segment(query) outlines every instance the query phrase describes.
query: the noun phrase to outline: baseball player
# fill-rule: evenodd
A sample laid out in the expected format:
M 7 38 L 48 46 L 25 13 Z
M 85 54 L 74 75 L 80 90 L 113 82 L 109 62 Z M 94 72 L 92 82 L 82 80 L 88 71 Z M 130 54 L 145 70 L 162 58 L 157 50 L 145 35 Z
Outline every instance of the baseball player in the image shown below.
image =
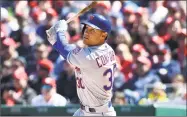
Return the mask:
M 80 102 L 81 108 L 77 110 L 74 114 L 74 116 L 116 116 L 116 113 L 111 103 L 112 93 L 112 89 L 113 85 L 114 77 L 113 77 L 116 66 L 115 54 L 112 48 L 106 43 L 107 37 L 111 30 L 111 25 L 109 21 L 103 16 L 98 14 L 94 14 L 89 17 L 87 21 L 83 21 L 82 23 L 84 26 L 82 31 L 83 35 L 83 42 L 88 46 L 84 48 L 77 47 L 73 44 L 69 44 L 66 38 L 65 33 L 67 30 L 67 24 L 65 20 L 58 21 L 55 25 L 50 28 L 49 31 L 48 40 L 52 45 L 64 58 L 69 63 L 75 66 L 75 72 L 77 83 L 77 91 Z

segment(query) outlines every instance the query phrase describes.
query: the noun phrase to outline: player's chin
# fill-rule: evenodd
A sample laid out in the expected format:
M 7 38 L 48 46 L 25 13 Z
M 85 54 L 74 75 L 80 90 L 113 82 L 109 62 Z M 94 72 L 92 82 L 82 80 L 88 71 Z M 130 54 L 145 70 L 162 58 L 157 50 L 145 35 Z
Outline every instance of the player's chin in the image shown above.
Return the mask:
M 83 41 L 84 44 L 88 46 L 95 46 L 95 44 L 90 41 Z
M 89 39 L 86 39 L 82 42 L 86 45 L 89 46 L 93 46 L 93 45 Z
M 89 44 L 89 40 L 85 38 L 84 37 L 83 43 L 87 45 Z

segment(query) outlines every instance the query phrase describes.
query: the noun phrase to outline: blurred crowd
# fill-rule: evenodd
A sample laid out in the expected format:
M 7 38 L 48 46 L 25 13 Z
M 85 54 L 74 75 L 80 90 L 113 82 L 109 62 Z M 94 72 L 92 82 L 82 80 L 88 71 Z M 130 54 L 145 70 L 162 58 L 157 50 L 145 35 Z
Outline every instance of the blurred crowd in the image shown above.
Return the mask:
M 186 20 L 186 1 L 150 1 L 142 0 L 138 1 L 100 1 L 97 6 L 78 18 L 68 24 L 68 30 L 66 36 L 70 43 L 74 43 L 80 47 L 84 47 L 81 33 L 83 26 L 79 23 L 86 19 L 90 14 L 95 13 L 101 14 L 111 21 L 112 30 L 107 41 L 115 51 L 118 65 L 115 75 L 112 103 L 120 105 L 132 104 L 139 105 L 152 104 L 158 102 L 166 102 L 170 101 L 178 103 L 186 104 L 187 96 L 186 90 L 187 72 L 187 43 Z M 46 30 L 50 28 L 55 22 L 61 19 L 67 19 L 75 15 L 80 10 L 92 2 L 90 1 L 77 1 L 47 0 L 45 1 L 1 1 L 1 17 L 0 21 L 1 27 L 0 48 L 1 64 L 0 68 L 1 94 L 1 103 L 9 106 L 13 106 L 17 104 L 39 106 L 45 105 L 60 106 L 65 106 L 69 104 L 78 104 L 79 100 L 76 91 L 76 80 L 74 72 L 74 67 L 67 63 L 52 47 L 47 40 Z M 151 90 L 146 90 L 147 84 L 152 86 Z M 168 84 L 173 87 L 168 92 L 167 88 Z

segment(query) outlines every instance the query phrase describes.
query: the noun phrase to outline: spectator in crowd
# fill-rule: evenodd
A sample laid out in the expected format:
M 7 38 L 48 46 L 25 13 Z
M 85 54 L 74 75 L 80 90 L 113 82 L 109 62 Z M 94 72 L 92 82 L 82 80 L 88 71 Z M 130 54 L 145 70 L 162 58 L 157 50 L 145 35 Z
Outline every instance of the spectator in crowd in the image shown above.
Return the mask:
M 116 31 L 117 28 L 117 30 L 123 28 L 123 17 L 121 12 L 112 12 L 110 15 L 111 22 L 112 28 L 111 30 L 114 31 Z M 119 7 L 119 6 L 118 5 L 118 7 Z M 111 33 L 112 33 L 112 32 L 111 31 Z
M 48 78 L 44 78 L 42 82 L 41 93 L 39 95 L 32 99 L 32 101 L 31 105 L 34 106 L 66 106 L 67 102 L 65 98 L 59 94 L 57 93 L 56 92 L 56 82 L 53 78 L 47 77 Z
M 130 1 L 125 1 L 123 4 L 122 11 L 125 19 L 124 20 L 124 26 L 129 32 L 131 36 L 133 36 L 132 33 L 133 25 L 135 21 L 136 17 L 135 15 L 135 11 L 139 8 L 138 7 L 134 2 Z
M 38 44 L 35 46 L 35 57 L 36 61 L 41 61 L 39 60 L 47 59 L 49 55 L 50 49 L 46 44 L 42 43 Z
M 42 1 L 38 3 L 38 7 L 42 9 L 43 10 L 47 10 L 48 9 L 53 8 L 52 5 L 52 1 Z M 56 11 L 55 8 L 54 11 Z M 51 12 L 53 12 L 52 10 Z
M 109 13 L 111 8 L 111 2 L 109 1 L 99 1 L 97 4 L 96 13 L 99 14 L 100 14 L 106 17 L 107 19 L 109 17 Z
M 150 93 L 149 92 L 146 100 L 146 98 L 142 98 L 139 102 L 140 105 L 144 105 L 157 103 L 160 102 L 158 103 L 162 102 L 166 102 L 170 100 L 167 98 L 167 94 L 165 90 L 166 90 L 166 86 L 162 83 L 160 82 L 156 82 L 153 84 L 153 88 L 151 92 Z
M 137 103 L 139 99 L 145 96 L 146 95 L 144 91 L 144 86 L 147 84 L 152 84 L 158 81 L 160 81 L 160 79 L 156 74 L 153 70 L 152 72 L 151 65 L 151 63 L 149 59 L 147 57 L 143 56 L 139 56 L 135 62 L 135 64 L 133 66 L 133 75 L 131 79 L 125 83 L 117 90 L 122 91 L 124 90 L 125 95 L 129 96 L 130 98 L 134 98 L 135 103 Z
M 1 83 L 2 83 L 0 87 L 1 87 L 1 94 L 4 89 L 5 88 L 9 87 L 9 88 L 13 86 L 12 83 L 12 76 L 11 76 L 14 71 L 13 67 L 13 63 L 14 59 L 16 59 L 18 56 L 18 52 L 16 50 L 17 44 L 12 38 L 6 37 L 2 40 L 1 41 L 2 43 L 0 47 L 0 54 L 1 58 L 0 60 L 2 67 L 0 71 L 1 78 L 0 79 Z
M 165 91 L 166 90 L 166 86 L 161 82 L 155 82 L 153 85 L 153 89 L 148 95 L 148 99 L 149 99 L 153 102 L 161 102 L 168 101 L 167 95 Z
M 122 1 L 115 0 L 117 1 L 112 1 L 111 4 L 111 8 L 110 12 L 115 13 L 120 13 L 121 7 L 122 9 Z
M 111 22 L 111 32 L 109 36 L 109 38 L 112 38 L 106 41 L 114 48 L 116 48 L 117 44 L 125 42 L 129 44 L 128 42 L 131 41 L 131 38 L 127 30 L 123 28 L 123 17 L 121 13 L 119 12 L 113 12 L 108 16 L 110 16 Z M 119 33 L 121 34 L 118 34 Z
M 27 19 L 29 16 L 29 12 L 28 1 L 17 1 L 15 4 L 15 13 L 17 16 L 21 16 L 23 19 Z
M 178 20 L 183 24 L 181 25 L 185 25 L 184 22 L 186 18 L 185 15 L 186 17 L 184 10 L 186 10 L 181 8 L 183 7 L 181 7 L 179 2 L 181 1 L 163 1 L 165 2 L 164 5 L 168 10 L 168 17 L 173 16 L 171 17 L 175 17 L 173 18 Z
M 43 40 L 45 43 L 46 44 L 50 45 L 49 44 L 46 40 L 47 38 L 46 32 L 45 31 L 51 27 L 58 19 L 58 15 L 56 11 L 52 8 L 47 8 L 45 12 L 46 12 L 46 18 L 43 25 L 42 23 L 36 30 L 36 34 L 40 36 Z
M 114 44 L 116 44 L 116 46 L 122 43 L 127 44 L 128 47 L 130 47 L 132 43 L 132 39 L 129 33 L 125 28 L 122 28 L 118 30 L 117 33 L 116 37 L 114 39 Z M 115 49 L 115 46 L 114 47 Z
M 124 94 L 123 92 L 115 92 L 114 96 L 113 103 L 117 105 L 125 105 L 126 104 Z
M 26 58 L 30 55 L 31 57 L 32 53 L 31 55 L 29 54 L 33 52 L 32 51 L 36 43 L 40 43 L 42 42 L 41 38 L 40 38 L 36 35 L 34 27 L 28 25 L 24 27 L 23 26 L 23 31 L 21 39 L 21 45 L 18 49 L 17 47 L 17 51 L 18 51 L 20 56 L 22 56 Z
M 63 4 L 67 1 L 57 1 L 55 2 L 49 1 L 49 3 L 47 3 L 52 5 L 52 9 L 53 8 L 58 12 L 56 13 L 61 14 L 61 9 L 66 6 Z
M 65 19 L 68 13 L 73 12 L 77 13 L 78 12 L 82 9 L 84 8 L 89 4 L 90 4 L 91 1 L 63 1 L 63 7 L 61 7 L 61 13 L 60 14 L 61 18 L 59 19 Z M 85 13 L 85 15 L 80 17 L 82 19 L 86 18 L 87 14 L 88 14 L 90 13 Z
M 40 92 L 40 91 L 42 84 L 42 80 L 45 78 L 50 76 L 53 69 L 53 65 L 52 61 L 51 61 L 48 59 L 43 59 L 38 62 L 37 71 L 35 74 L 31 74 L 29 77 L 29 84 L 37 93 L 38 95 Z
M 169 104 L 186 105 L 187 100 L 186 99 L 186 85 L 184 81 L 184 76 L 183 78 L 182 74 L 177 74 L 173 79 L 172 84 L 173 90 L 174 88 L 173 92 L 169 93 L 168 98 L 169 96 L 170 101 L 168 102 Z
M 36 92 L 31 88 L 29 87 L 27 81 L 28 83 L 28 78 L 27 74 L 23 68 L 18 68 L 18 70 L 17 68 L 13 74 L 14 81 L 13 79 L 14 90 L 10 90 L 8 89 L 4 90 L 3 94 L 3 98 L 2 103 L 3 103 L 9 106 L 12 106 L 16 104 L 27 105 L 31 104 L 31 100 L 36 96 Z
M 13 79 L 12 76 L 15 71 L 16 70 L 20 68 L 25 69 L 25 66 L 26 62 L 24 58 L 23 57 L 20 57 L 16 58 L 12 60 L 12 64 L 11 67 L 7 67 L 7 68 L 4 67 L 1 72 L 2 72 L 2 78 L 0 78 L 1 85 L 0 86 L 1 96 L 3 92 L 5 89 L 14 89 L 13 83 Z M 6 74 L 8 73 L 8 75 L 4 75 Z
M 146 48 L 147 46 L 147 51 L 148 51 L 150 55 L 149 54 L 149 59 L 150 59 L 153 65 L 153 68 L 156 67 L 154 65 L 158 63 L 159 62 L 158 58 L 159 59 L 158 57 L 159 47 L 164 45 L 164 42 L 162 38 L 157 35 L 150 37 L 147 42 L 148 43 L 145 43 Z
M 38 6 L 38 2 L 36 1 L 37 2 L 33 1 L 30 1 L 29 5 L 30 9 L 31 7 L 29 15 L 32 16 L 28 18 L 28 21 L 31 21 L 27 23 L 33 24 L 31 25 L 36 29 L 42 25 L 42 24 L 47 22 L 45 20 L 47 16 L 46 12 L 39 7 Z
M 148 16 L 149 18 L 148 9 L 145 7 L 140 7 L 142 6 L 138 7 L 136 11 L 135 10 L 135 15 L 136 17 L 135 22 L 137 26 L 140 26 L 141 24 L 148 23 Z M 135 25 L 134 27 L 136 27 Z M 138 30 L 138 27 L 137 28 Z
M 116 58 L 117 63 L 116 68 L 114 74 L 114 79 L 113 83 L 114 81 L 113 86 L 113 90 L 115 93 L 115 90 L 121 87 L 126 81 L 126 79 L 122 71 L 121 70 L 122 68 L 119 57 L 117 55 Z
M 149 53 L 146 51 L 145 47 L 141 44 L 134 44 L 132 47 L 131 52 L 133 57 L 133 61 L 136 61 L 139 56 L 144 56 L 148 57 Z
M 18 58 L 13 59 L 12 64 L 13 71 L 14 71 L 19 68 L 21 68 L 25 69 L 27 63 L 24 57 L 19 56 Z
M 132 75 L 132 70 L 131 68 L 133 60 L 132 55 L 131 55 L 129 47 L 125 44 L 122 43 L 118 45 L 116 49 L 116 55 L 119 57 L 121 65 L 121 71 L 124 75 L 125 77 L 125 81 L 128 81 Z
M 166 45 L 162 46 L 160 46 L 159 51 L 159 55 L 158 53 L 159 60 L 158 64 L 156 64 L 154 69 L 155 69 L 157 73 L 160 77 L 163 83 L 171 83 L 172 79 L 176 74 L 180 74 L 181 72 L 180 66 L 179 62 L 172 59 L 171 52 L 170 48 Z
M 0 19 L 1 27 L 1 31 L 3 31 L 6 37 L 12 36 L 11 35 L 11 33 L 15 31 L 19 30 L 20 26 L 19 26 L 17 18 L 13 17 L 15 16 L 10 15 L 8 10 L 5 8 L 1 7 L 1 21 Z
M 0 52 L 1 58 L 2 56 L 1 63 L 3 66 L 8 66 L 6 67 L 11 66 L 12 62 L 13 59 L 18 57 L 19 55 L 17 51 L 16 52 L 17 43 L 11 38 L 7 37 L 6 39 L 2 40 L 2 46 Z
M 148 10 L 147 8 L 139 7 L 138 6 L 137 10 L 134 11 L 135 19 L 133 23 L 133 26 L 131 31 L 131 35 L 133 39 L 133 42 L 134 44 L 138 43 L 142 43 L 142 40 L 144 43 L 144 39 L 145 41 L 148 37 L 148 35 L 151 35 L 155 34 L 154 28 L 154 24 L 148 20 Z
M 175 52 L 176 52 L 177 56 L 177 60 L 179 61 L 182 73 L 185 78 L 185 81 L 187 81 L 187 73 L 186 75 L 187 67 L 187 60 L 186 62 L 187 56 L 187 34 L 186 29 L 182 29 L 182 30 L 178 32 L 178 37 L 177 41 L 178 43 L 178 47 Z
M 181 98 L 185 95 L 186 91 L 186 87 L 185 80 L 182 74 L 178 74 L 175 76 L 174 77 L 172 80 L 172 84 L 174 88 L 174 92 L 173 92 L 171 96 L 170 94 L 170 99 L 180 98 L 179 97 Z
M 60 74 L 58 79 L 57 82 L 57 92 L 63 96 L 68 100 L 71 102 L 69 103 L 79 103 L 79 101 L 76 90 L 76 80 L 75 76 L 74 67 L 67 62 L 65 60 L 62 65 L 64 69 L 63 70 Z
M 168 13 L 168 9 L 163 6 L 163 2 L 165 1 L 150 1 L 149 4 L 149 12 L 150 16 L 149 18 L 153 23 L 154 21 L 155 26 L 156 25 L 160 23 L 166 18 Z
M 33 47 L 33 48 L 31 52 L 32 52 L 32 54 L 28 53 L 30 54 L 26 57 L 27 63 L 27 68 L 26 66 L 27 71 L 29 74 L 29 75 L 34 73 L 36 72 L 36 68 L 38 63 L 38 61 L 45 59 L 48 59 L 50 51 L 52 51 L 49 49 L 51 48 L 47 46 L 47 45 L 43 43 L 39 43 L 37 44 Z
M 57 80 L 58 79 L 60 74 L 63 70 L 63 68 L 64 58 L 62 56 L 58 56 L 58 57 L 54 63 L 54 68 L 52 72 L 52 76 Z
M 157 32 L 162 33 L 158 35 L 161 35 L 166 44 L 170 47 L 171 51 L 174 51 L 177 47 L 178 49 L 178 42 L 177 44 L 178 34 L 177 34 L 181 29 L 182 31 L 182 26 L 180 22 L 177 20 L 173 18 L 175 17 L 167 17 L 167 19 L 165 21 L 164 26 L 163 24 L 161 27 L 160 31 Z M 163 26 L 165 27 L 165 29 L 163 29 Z M 164 32 L 166 33 L 163 33 Z

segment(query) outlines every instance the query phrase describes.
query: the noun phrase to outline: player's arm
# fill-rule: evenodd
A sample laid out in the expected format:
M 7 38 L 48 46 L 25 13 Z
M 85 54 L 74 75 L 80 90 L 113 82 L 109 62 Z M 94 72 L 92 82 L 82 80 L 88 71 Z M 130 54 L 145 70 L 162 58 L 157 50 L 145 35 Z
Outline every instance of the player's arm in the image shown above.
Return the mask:
M 67 31 L 67 27 L 68 27 L 66 22 L 65 20 L 61 20 L 57 22 L 54 26 L 49 29 L 48 40 L 52 45 L 54 49 L 55 48 L 67 61 L 67 57 L 70 52 L 77 47 L 73 44 L 69 44 L 68 40 L 66 39 L 65 32 Z
M 48 36 L 48 41 L 52 44 L 53 48 L 55 48 L 64 58 L 66 60 L 71 64 L 79 67 L 84 67 L 89 64 L 85 63 L 87 62 L 87 58 L 86 57 L 88 52 L 85 49 L 78 47 L 77 48 L 75 44 L 69 44 L 67 39 L 66 38 L 65 33 L 67 30 L 67 24 L 65 20 L 60 20 L 62 21 L 58 21 L 54 26 L 49 29 Z

